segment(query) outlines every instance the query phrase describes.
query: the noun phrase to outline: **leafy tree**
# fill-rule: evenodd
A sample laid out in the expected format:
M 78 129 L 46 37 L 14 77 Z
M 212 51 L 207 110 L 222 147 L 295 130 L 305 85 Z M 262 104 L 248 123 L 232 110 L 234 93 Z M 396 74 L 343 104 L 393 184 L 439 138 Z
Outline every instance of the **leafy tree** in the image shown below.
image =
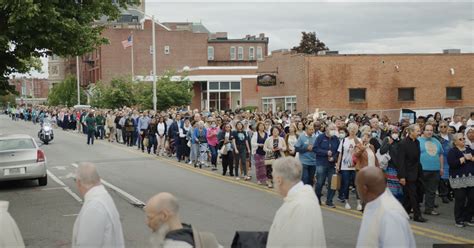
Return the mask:
M 165 110 L 171 107 L 175 107 L 186 106 L 190 104 L 193 96 L 192 88 L 192 84 L 188 80 L 174 81 L 171 80 L 173 73 L 168 71 L 164 76 L 161 77 L 159 81 L 157 81 L 157 110 Z
M 137 4 L 141 0 L 117 0 L 118 4 L 113 4 L 111 0 L 95 0 L 91 1 L 81 0 L 69 0 L 65 1 L 53 0 L 0 0 L 0 95 L 4 95 L 15 91 L 8 83 L 8 75 L 15 72 L 25 73 L 33 68 L 38 69 L 42 66 L 37 59 L 41 56 L 49 55 L 53 52 L 60 56 L 76 56 L 92 51 L 95 47 L 107 43 L 107 40 L 100 35 L 104 27 L 91 24 L 105 15 L 111 20 L 117 19 L 120 14 L 120 7 L 126 8 L 130 4 Z
M 326 51 L 330 49 L 325 45 L 325 43 L 321 41 L 316 37 L 316 33 L 314 32 L 302 32 L 302 38 L 299 45 L 292 48 L 292 51 L 296 51 L 298 53 L 312 54 L 316 54 L 320 51 Z
M 103 108 L 109 108 L 111 109 L 126 106 L 135 106 L 141 109 L 153 109 L 153 88 L 151 82 L 132 82 L 127 78 L 117 78 L 119 79 L 114 79 L 109 83 L 100 82 L 94 87 L 92 105 Z M 157 110 L 165 110 L 171 107 L 189 105 L 193 95 L 191 89 L 191 85 L 189 81 L 183 80 L 178 82 L 170 80 L 173 74 L 172 72 L 168 72 L 157 81 Z
M 62 105 L 69 106 L 73 106 L 77 104 L 77 89 L 76 78 L 72 76 L 69 76 L 62 82 L 54 86 L 48 96 L 48 104 L 53 106 Z M 85 93 L 81 88 L 81 104 L 86 104 L 86 97 Z
M 8 106 L 8 103 L 11 105 L 9 106 L 16 105 L 16 97 L 15 95 L 10 93 L 11 94 L 4 95 L 0 95 L 0 106 Z

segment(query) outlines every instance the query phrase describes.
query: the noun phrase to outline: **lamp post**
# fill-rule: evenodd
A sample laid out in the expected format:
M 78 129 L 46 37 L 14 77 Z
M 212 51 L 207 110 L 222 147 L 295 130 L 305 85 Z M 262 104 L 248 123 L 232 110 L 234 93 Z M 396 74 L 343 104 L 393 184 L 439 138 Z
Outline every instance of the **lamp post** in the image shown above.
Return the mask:
M 76 56 L 76 71 L 77 87 L 77 104 L 80 105 L 80 80 L 79 75 L 80 71 L 79 66 L 79 56 Z
M 157 110 L 157 104 L 156 85 L 156 50 L 155 31 L 155 19 L 153 14 L 152 19 L 152 37 L 153 55 L 153 107 L 155 114 Z

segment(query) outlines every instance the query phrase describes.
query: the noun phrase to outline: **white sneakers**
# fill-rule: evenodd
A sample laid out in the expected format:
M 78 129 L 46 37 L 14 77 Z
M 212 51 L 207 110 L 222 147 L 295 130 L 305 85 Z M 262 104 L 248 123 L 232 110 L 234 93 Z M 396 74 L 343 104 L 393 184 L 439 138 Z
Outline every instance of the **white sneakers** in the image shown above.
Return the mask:
M 363 207 L 362 209 L 361 201 L 359 200 L 357 200 L 357 209 L 358 211 L 362 211 Z
M 347 200 L 346 199 L 345 208 L 345 209 L 350 210 L 351 208 L 351 207 Z

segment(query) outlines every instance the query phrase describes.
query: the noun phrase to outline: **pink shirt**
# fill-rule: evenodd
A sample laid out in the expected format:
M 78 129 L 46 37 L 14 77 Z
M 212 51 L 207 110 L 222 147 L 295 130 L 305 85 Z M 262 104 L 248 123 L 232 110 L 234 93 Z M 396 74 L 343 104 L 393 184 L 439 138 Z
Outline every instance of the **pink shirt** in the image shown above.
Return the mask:
M 207 131 L 207 140 L 209 145 L 212 146 L 217 146 L 218 142 L 217 136 L 219 132 L 219 128 L 217 127 L 213 128 L 208 128 Z

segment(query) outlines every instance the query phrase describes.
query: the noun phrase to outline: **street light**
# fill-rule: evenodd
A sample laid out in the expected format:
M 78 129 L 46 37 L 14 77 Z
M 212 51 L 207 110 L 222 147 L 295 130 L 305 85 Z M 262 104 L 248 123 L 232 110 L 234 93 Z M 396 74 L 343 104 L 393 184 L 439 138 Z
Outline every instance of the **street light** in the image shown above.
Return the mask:
M 153 14 L 152 17 L 152 37 L 153 55 L 153 107 L 155 114 L 157 110 L 157 104 L 156 85 L 156 51 L 155 32 L 155 19 Z

